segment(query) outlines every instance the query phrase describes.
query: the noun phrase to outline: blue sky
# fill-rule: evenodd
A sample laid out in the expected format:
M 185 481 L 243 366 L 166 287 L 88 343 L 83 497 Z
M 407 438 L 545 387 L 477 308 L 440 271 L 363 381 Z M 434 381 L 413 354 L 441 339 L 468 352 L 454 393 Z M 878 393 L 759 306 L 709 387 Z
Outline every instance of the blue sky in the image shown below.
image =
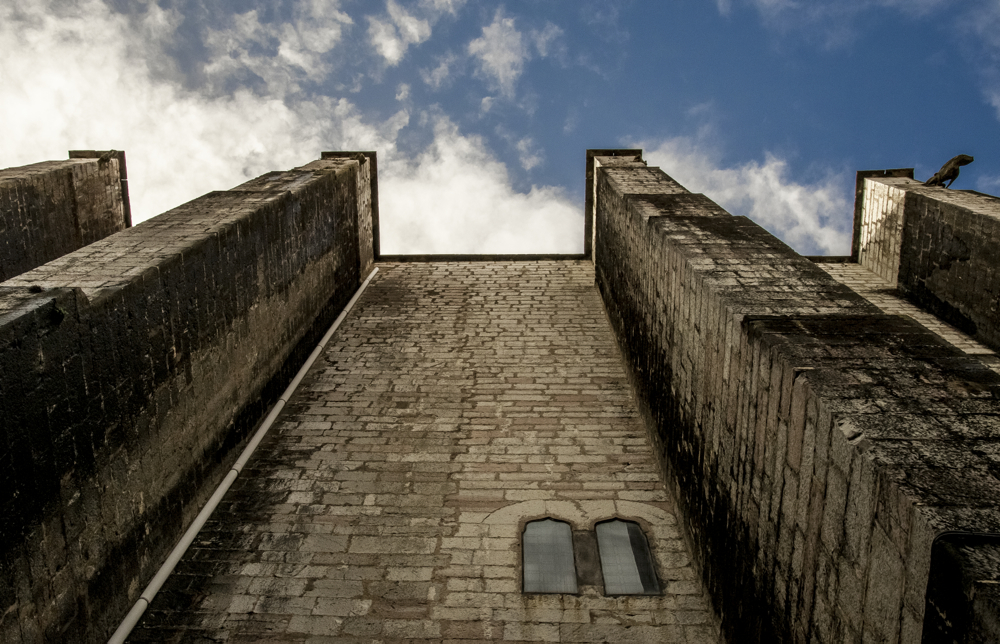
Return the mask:
M 229 188 L 266 171 L 303 165 L 327 149 L 376 149 L 380 155 L 383 252 L 578 252 L 582 249 L 583 165 L 587 147 L 643 147 L 649 160 L 692 190 L 706 193 L 734 213 L 749 215 L 804 254 L 848 253 L 855 170 L 913 166 L 922 180 L 959 152 L 976 156 L 953 187 L 1000 193 L 1000 3 L 996 0 L 687 0 L 632 1 L 318 0 L 269 2 L 5 0 L 0 9 L 0 168 L 65 156 L 68 148 L 126 149 L 135 220 L 146 219 L 208 191 Z

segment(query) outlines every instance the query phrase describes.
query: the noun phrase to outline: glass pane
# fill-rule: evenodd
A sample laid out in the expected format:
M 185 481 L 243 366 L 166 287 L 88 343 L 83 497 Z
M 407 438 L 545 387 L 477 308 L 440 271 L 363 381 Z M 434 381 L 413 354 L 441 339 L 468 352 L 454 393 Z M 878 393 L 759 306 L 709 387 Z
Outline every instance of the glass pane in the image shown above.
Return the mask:
M 552 593 L 578 593 L 574 562 L 571 530 L 568 524 L 549 519 L 527 523 L 523 536 L 523 592 Z
M 605 594 L 611 595 L 628 594 L 659 594 L 660 591 L 647 541 L 638 524 L 621 521 L 611 521 L 596 525 L 596 530 L 604 580 Z

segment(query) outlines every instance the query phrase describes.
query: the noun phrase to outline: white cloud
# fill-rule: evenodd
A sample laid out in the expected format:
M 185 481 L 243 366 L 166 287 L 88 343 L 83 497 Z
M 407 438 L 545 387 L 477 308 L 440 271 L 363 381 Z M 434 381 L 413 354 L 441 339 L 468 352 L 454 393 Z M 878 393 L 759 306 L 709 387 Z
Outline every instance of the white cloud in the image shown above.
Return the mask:
M 530 58 L 530 52 L 523 35 L 515 26 L 514 18 L 505 18 L 502 11 L 498 9 L 491 24 L 483 28 L 482 35 L 468 44 L 468 53 L 476 58 L 478 64 L 477 75 L 484 78 L 494 88 L 500 91 L 506 98 L 514 97 L 516 83 L 523 71 L 525 62 Z
M 822 181 L 806 185 L 797 183 L 789 178 L 785 161 L 771 154 L 766 155 L 764 163 L 750 161 L 734 167 L 721 167 L 703 142 L 680 136 L 659 143 L 629 146 L 645 149 L 644 157 L 651 166 L 657 166 L 692 192 L 704 193 L 735 215 L 746 215 L 803 254 L 847 255 L 850 251 L 851 236 L 850 232 L 853 208 L 848 195 L 844 194 L 832 175 Z
M 262 23 L 256 10 L 233 16 L 231 25 L 225 29 L 206 29 L 205 43 L 212 55 L 211 61 L 204 68 L 205 75 L 220 88 L 231 78 L 239 78 L 242 73 L 249 72 L 264 80 L 267 95 L 283 95 L 298 91 L 302 80 L 320 81 L 330 73 L 331 65 L 327 54 L 341 41 L 344 28 L 353 24 L 351 18 L 339 10 L 339 1 L 305 0 L 295 5 L 291 22 L 279 23 Z M 171 34 L 173 29 L 161 29 L 162 34 Z M 151 4 L 151 12 L 155 11 L 156 4 Z M 142 49 L 148 52 L 148 43 Z
M 1000 190 L 1000 176 L 991 177 L 987 176 L 980 176 L 976 182 L 976 190 L 989 194 L 997 194 Z
M 156 37 L 169 40 L 177 22 L 151 5 L 144 19 L 154 33 L 149 35 L 99 0 L 84 0 L 67 10 L 60 0 L 11 0 L 0 6 L 0 120 L 6 128 L 0 140 L 0 168 L 65 157 L 68 149 L 123 149 L 127 152 L 134 221 L 138 222 L 210 191 L 227 189 L 268 171 L 301 165 L 319 157 L 320 150 L 377 150 L 379 155 L 383 246 L 386 252 L 578 252 L 582 246 L 582 214 L 559 188 L 535 187 L 525 195 L 513 189 L 505 166 L 490 155 L 480 138 L 463 136 L 442 116 L 431 121 L 436 141 L 417 159 L 404 158 L 395 147 L 400 130 L 410 123 L 410 113 L 403 108 L 383 122 L 371 122 L 347 99 L 282 97 L 280 86 L 271 97 L 244 90 L 223 94 L 197 94 L 151 70 L 151 60 L 162 55 Z M 248 23 L 251 33 L 258 27 L 256 18 Z
M 735 2 L 757 9 L 765 25 L 781 33 L 794 35 L 811 42 L 821 42 L 826 48 L 838 48 L 853 42 L 857 37 L 868 14 L 878 10 L 893 9 L 912 17 L 921 17 L 938 9 L 954 5 L 947 0 L 715 0 L 720 14 L 729 15 Z
M 544 160 L 544 156 L 537 144 L 531 137 L 525 137 L 517 142 L 515 146 L 519 154 L 519 161 L 521 165 L 525 170 L 529 170 L 541 164 Z
M 922 15 L 948 4 L 948 0 L 813 0 L 806 2 L 791 0 L 749 0 L 760 12 L 772 15 L 787 11 L 798 12 L 804 15 L 844 15 L 861 13 L 880 8 L 889 8 L 898 9 L 912 15 Z M 720 12 L 727 12 L 731 4 L 731 0 L 717 0 Z
M 987 90 L 987 99 L 990 104 L 997 110 L 998 114 L 998 118 L 1000 118 L 1000 88 L 995 89 Z
M 911 19 L 934 20 L 939 31 L 950 36 L 950 44 L 944 45 L 958 51 L 965 57 L 967 66 L 979 77 L 985 100 L 996 108 L 1000 119 L 1000 0 L 965 0 L 961 2 L 950 0 L 716 0 L 720 14 L 729 15 L 733 4 L 740 4 L 757 10 L 766 26 L 776 32 L 813 42 L 820 42 L 829 49 L 848 45 L 858 38 L 875 12 L 902 14 Z
M 350 103 L 321 97 L 306 101 L 287 101 L 242 90 L 221 97 L 198 95 L 167 81 L 153 79 L 146 58 L 159 55 L 158 48 L 99 0 L 82 1 L 70 12 L 62 12 L 56 3 L 14 0 L 0 8 L 0 118 L 6 127 L 0 142 L 0 166 L 12 166 L 65 157 L 68 149 L 124 149 L 127 153 L 134 221 L 140 221 L 209 191 L 229 188 L 272 169 L 292 167 L 316 158 L 322 149 L 390 149 L 400 118 L 376 126 L 364 122 Z M 161 20 L 165 30 L 172 24 Z
M 502 125 L 498 125 L 495 130 L 497 135 L 508 143 L 517 153 L 519 162 L 523 169 L 528 171 L 540 165 L 544 162 L 544 152 L 533 138 L 529 136 L 519 137 Z
M 433 145 L 413 162 L 394 164 L 380 176 L 380 214 L 383 253 L 581 253 L 583 245 L 583 211 L 559 188 L 534 186 L 527 194 L 515 192 L 505 166 L 493 157 L 479 137 L 462 135 L 450 120 L 439 116 L 435 120 Z
M 395 98 L 398 102 L 399 101 L 403 102 L 408 100 L 410 96 L 410 85 L 405 83 L 400 83 L 397 88 L 397 92 Z
M 387 0 L 387 15 L 380 18 L 369 17 L 369 37 L 374 47 L 390 66 L 395 66 L 400 62 L 411 44 L 419 44 L 430 38 L 432 31 L 430 22 L 425 19 L 420 19 L 409 13 L 394 0 Z
M 531 35 L 532 40 L 540 56 L 543 58 L 547 57 L 550 53 L 563 53 L 565 48 L 557 46 L 559 40 L 565 32 L 559 27 L 549 21 L 542 30 L 532 30 Z
M 452 71 L 459 60 L 457 56 L 450 52 L 445 55 L 438 58 L 438 66 L 431 70 L 422 69 L 420 72 L 422 80 L 433 89 L 439 89 L 449 81 L 451 77 Z
M 974 47 L 965 47 L 971 54 L 970 64 L 980 77 L 985 99 L 996 111 L 998 120 L 1000 117 L 1000 2 L 981 2 L 966 11 L 957 21 L 959 37 L 963 43 L 975 43 Z
M 973 33 L 979 38 L 992 50 L 991 56 L 995 61 L 1000 53 L 1000 11 L 1000 3 L 992 2 L 980 2 L 972 7 L 963 17 L 962 22 L 964 27 Z
M 564 122 L 563 129 L 563 134 L 569 134 L 573 132 L 579 124 L 581 120 L 579 112 L 574 106 L 570 110 Z
M 466 3 L 466 0 L 421 0 L 421 6 L 435 13 L 443 13 L 456 14 L 459 9 Z

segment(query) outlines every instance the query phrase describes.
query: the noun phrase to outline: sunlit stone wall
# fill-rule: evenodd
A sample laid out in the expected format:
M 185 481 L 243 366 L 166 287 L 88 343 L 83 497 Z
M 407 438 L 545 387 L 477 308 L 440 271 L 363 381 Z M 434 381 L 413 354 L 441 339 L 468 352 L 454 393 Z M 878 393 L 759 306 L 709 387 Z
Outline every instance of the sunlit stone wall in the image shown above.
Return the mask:
M 929 583 L 935 539 L 952 532 L 992 533 L 1000 529 L 1000 481 L 993 474 L 992 454 L 1000 450 L 1000 377 L 975 358 L 967 356 L 906 316 L 885 315 L 745 217 L 732 217 L 702 195 L 689 194 L 657 169 L 637 163 L 597 169 L 595 273 L 669 487 L 677 493 L 682 518 L 728 637 L 735 642 L 921 642 L 928 597 L 943 589 Z
M 1000 347 L 1000 199 L 979 193 L 926 186 L 912 179 L 901 177 L 871 177 L 864 180 L 864 201 L 861 226 L 866 235 L 879 242 L 862 243 L 858 261 L 897 287 L 902 296 L 996 350 Z

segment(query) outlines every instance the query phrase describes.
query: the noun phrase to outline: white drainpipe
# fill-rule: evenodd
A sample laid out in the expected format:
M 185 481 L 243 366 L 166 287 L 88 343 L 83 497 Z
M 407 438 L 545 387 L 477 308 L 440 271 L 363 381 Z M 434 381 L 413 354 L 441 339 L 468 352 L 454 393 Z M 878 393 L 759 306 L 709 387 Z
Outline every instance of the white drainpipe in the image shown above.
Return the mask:
M 109 640 L 109 644 L 122 644 L 134 628 L 155 596 L 186 552 L 188 548 L 209 518 L 246 464 L 310 368 L 370 282 L 378 271 L 377 266 L 370 273 L 313 351 L 269 413 L 236 462 L 152 579 L 123 621 L 116 630 Z

